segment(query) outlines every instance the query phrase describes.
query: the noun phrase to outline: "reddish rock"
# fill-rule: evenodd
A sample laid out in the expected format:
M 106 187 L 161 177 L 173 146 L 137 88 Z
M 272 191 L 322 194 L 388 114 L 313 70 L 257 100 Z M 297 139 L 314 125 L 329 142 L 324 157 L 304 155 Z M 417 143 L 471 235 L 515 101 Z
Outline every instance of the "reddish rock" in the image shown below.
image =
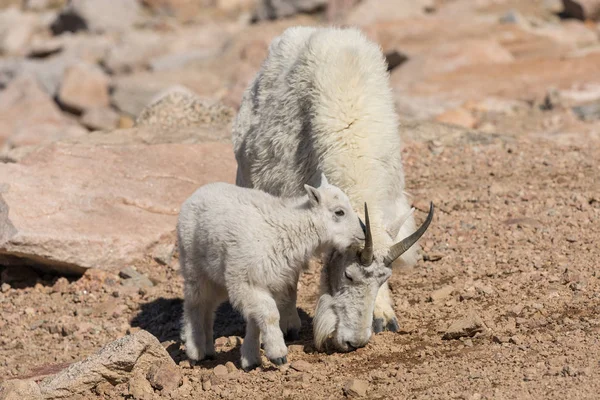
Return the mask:
M 179 207 L 184 200 L 202 184 L 217 181 L 233 181 L 235 174 L 235 162 L 230 144 L 204 143 L 200 144 L 168 144 L 107 146 L 56 144 L 32 153 L 18 164 L 0 164 L 0 187 L 5 188 L 0 196 L 0 256 L 16 256 L 26 259 L 35 259 L 37 264 L 65 272 L 80 273 L 86 268 L 96 267 L 109 270 L 117 270 L 152 253 L 152 249 L 160 240 L 173 234 Z
M 455 109 L 449 110 L 439 115 L 435 119 L 436 121 L 449 124 L 460 126 L 468 128 L 472 128 L 476 126 L 477 121 L 473 115 L 468 111 L 462 108 Z
M 65 73 L 58 95 L 59 101 L 66 106 L 80 112 L 89 109 L 108 106 L 110 102 L 108 90 L 109 84 L 109 79 L 99 67 L 85 63 L 78 63 L 68 68 Z
M 163 394 L 167 394 L 178 388 L 182 380 L 182 375 L 180 370 L 171 359 L 167 361 L 151 367 L 146 377 L 155 390 L 161 390 Z
M 0 384 L 0 400 L 42 400 L 43 398 L 42 394 L 38 385 L 34 380 L 25 380 L 15 379 L 13 380 L 7 380 L 1 383 Z
M 0 149 L 5 142 L 11 147 L 34 145 L 49 142 L 68 137 L 75 137 L 84 135 L 86 130 L 65 118 L 54 102 L 40 87 L 35 78 L 28 75 L 23 75 L 10 82 L 6 89 L 0 92 Z

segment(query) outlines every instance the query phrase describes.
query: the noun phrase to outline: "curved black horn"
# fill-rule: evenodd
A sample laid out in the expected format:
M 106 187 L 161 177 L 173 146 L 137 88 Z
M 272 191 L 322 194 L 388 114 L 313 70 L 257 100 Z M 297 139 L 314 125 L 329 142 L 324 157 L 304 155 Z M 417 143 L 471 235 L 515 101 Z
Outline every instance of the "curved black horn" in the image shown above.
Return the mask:
M 387 255 L 384 260 L 385 265 L 389 266 L 400 256 L 405 252 L 418 241 L 420 237 L 424 234 L 432 220 L 434 212 L 434 207 L 431 201 L 429 213 L 426 219 L 422 225 L 412 234 L 406 238 L 399 242 L 393 245 L 389 250 Z
M 364 248 L 361 252 L 360 256 L 362 265 L 367 266 L 371 265 L 373 258 L 373 242 L 368 212 L 367 204 L 366 201 L 364 206 L 365 216 L 365 227 L 366 225 L 365 234 L 365 244 Z

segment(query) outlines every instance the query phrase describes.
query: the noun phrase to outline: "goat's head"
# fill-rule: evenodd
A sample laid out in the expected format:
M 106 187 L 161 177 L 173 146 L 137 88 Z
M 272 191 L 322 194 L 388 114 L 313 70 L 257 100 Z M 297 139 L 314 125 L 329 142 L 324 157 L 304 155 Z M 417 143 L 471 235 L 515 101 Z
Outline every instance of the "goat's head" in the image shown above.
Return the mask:
M 374 305 L 379 288 L 391 276 L 391 264 L 414 244 L 426 231 L 433 217 L 433 204 L 430 205 L 429 213 L 425 221 L 414 233 L 384 251 L 375 251 L 374 249 L 367 207 L 365 203 L 365 246 L 357 251 L 333 251 L 324 261 L 320 296 L 316 309 L 313 324 L 315 345 L 319 351 L 331 346 L 338 351 L 350 351 L 366 345 L 370 339 Z
M 352 207 L 350 201 L 345 193 L 337 187 L 328 183 L 325 175 L 321 174 L 321 185 L 317 188 L 305 184 L 305 189 L 307 193 L 310 206 L 314 211 L 320 215 L 319 219 L 324 222 L 324 231 L 327 236 L 322 239 L 334 248 L 341 251 L 344 251 L 351 247 L 363 243 L 365 239 L 364 225 Z

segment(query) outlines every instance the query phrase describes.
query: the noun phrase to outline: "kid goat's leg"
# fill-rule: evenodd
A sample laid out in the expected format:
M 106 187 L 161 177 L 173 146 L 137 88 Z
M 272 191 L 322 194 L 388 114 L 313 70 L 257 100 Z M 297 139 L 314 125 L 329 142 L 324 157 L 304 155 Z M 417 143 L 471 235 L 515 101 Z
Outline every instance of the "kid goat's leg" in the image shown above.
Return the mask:
M 277 298 L 277 302 L 280 315 L 280 327 L 284 335 L 286 340 L 294 341 L 299 339 L 299 333 L 301 326 L 301 321 L 297 311 L 296 303 L 297 301 L 297 279 L 295 284 L 289 288 L 289 291 Z
M 252 343 L 248 343 L 246 347 L 246 339 L 242 347 L 242 360 L 245 354 L 253 354 L 254 351 L 258 352 L 255 345 L 259 343 L 254 337 L 256 333 L 252 324 L 256 324 L 262 336 L 262 340 L 267 358 L 273 363 L 277 365 L 283 364 L 287 362 L 287 348 L 285 344 L 283 334 L 279 325 L 280 317 L 276 302 L 270 294 L 263 290 L 252 287 L 248 287 L 240 291 L 243 295 L 241 299 L 232 300 L 234 304 L 239 304 L 249 328 L 247 334 L 251 334 Z
M 215 288 L 213 283 L 203 280 L 201 281 L 186 282 L 184 289 L 184 313 L 183 320 L 182 339 L 185 343 L 186 353 L 189 358 L 193 360 L 200 360 L 214 357 L 215 352 L 214 347 L 212 330 L 214 318 L 214 311 L 222 299 L 220 291 Z

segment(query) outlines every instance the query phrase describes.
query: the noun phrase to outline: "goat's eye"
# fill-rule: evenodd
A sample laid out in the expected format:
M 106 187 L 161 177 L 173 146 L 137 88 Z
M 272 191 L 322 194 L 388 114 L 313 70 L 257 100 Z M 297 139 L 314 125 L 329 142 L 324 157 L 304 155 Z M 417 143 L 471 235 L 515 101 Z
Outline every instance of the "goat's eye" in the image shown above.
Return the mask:
M 339 210 L 335 211 L 335 214 L 339 217 L 341 217 L 345 215 L 345 212 L 342 210 Z
M 345 276 L 349 281 L 353 281 L 352 277 L 349 275 L 347 271 L 345 271 Z

